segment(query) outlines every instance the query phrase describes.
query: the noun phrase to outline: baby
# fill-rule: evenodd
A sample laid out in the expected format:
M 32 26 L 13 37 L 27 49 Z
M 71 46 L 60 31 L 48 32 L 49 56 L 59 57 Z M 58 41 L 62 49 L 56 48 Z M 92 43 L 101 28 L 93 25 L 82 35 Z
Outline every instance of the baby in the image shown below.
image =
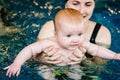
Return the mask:
M 79 64 L 72 65 L 68 65 L 69 61 L 70 61 L 69 57 L 71 57 L 72 53 L 74 53 L 76 51 L 81 50 L 79 54 L 81 54 L 81 57 L 85 58 L 84 57 L 84 52 L 82 52 L 81 47 L 85 49 L 90 55 L 95 56 L 96 56 L 108 59 L 113 59 L 120 60 L 120 54 L 116 54 L 116 53 L 109 50 L 101 46 L 96 45 L 89 42 L 90 41 L 85 38 L 86 36 L 87 26 L 86 28 L 85 23 L 86 22 L 83 18 L 79 11 L 70 8 L 66 8 L 66 9 L 61 10 L 56 14 L 54 22 L 55 28 L 55 36 L 50 38 L 44 39 L 38 42 L 31 44 L 26 47 L 21 51 L 20 52 L 15 59 L 13 63 L 9 66 L 4 68 L 6 70 L 7 68 L 7 74 L 10 78 L 13 74 L 14 75 L 18 76 L 20 72 L 21 68 L 21 67 L 24 63 L 25 62 L 29 59 L 34 55 L 40 54 L 46 48 L 50 46 L 54 46 L 60 49 L 58 53 L 61 55 L 62 55 L 59 59 L 63 61 L 59 64 L 55 65 L 49 65 L 51 66 L 45 65 L 44 68 L 40 68 L 42 69 L 49 67 L 47 68 L 49 68 L 48 72 L 44 73 L 41 72 L 41 74 L 45 80 L 56 80 L 55 75 L 55 67 L 61 67 L 68 66 L 68 72 L 65 74 L 70 78 L 76 80 L 80 80 L 81 78 L 82 72 Z M 48 74 L 47 76 L 45 75 Z

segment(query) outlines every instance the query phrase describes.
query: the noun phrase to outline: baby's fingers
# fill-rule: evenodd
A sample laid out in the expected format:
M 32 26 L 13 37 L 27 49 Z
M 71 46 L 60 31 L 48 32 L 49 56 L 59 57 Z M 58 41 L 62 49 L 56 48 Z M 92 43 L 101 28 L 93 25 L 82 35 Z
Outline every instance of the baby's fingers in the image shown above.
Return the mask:
M 12 73 L 11 74 L 11 69 L 9 69 L 9 66 L 6 67 L 2 69 L 7 70 L 6 76 L 7 76 L 11 77 Z
M 10 77 L 12 76 L 16 76 L 14 75 L 18 76 L 20 71 L 18 70 L 19 71 L 13 70 L 8 70 L 6 75 Z
M 114 54 L 113 59 L 118 60 L 120 60 L 120 54 Z
M 57 48 L 53 48 L 53 49 L 45 54 L 48 56 L 52 56 L 56 54 L 58 50 Z
M 6 76 L 11 77 L 12 73 L 10 69 L 8 69 L 6 75 Z
M 53 55 L 55 56 L 48 57 L 47 60 L 51 61 L 55 61 L 61 57 L 63 55 Z
M 2 69 L 6 70 L 10 67 L 8 66 Z
M 18 70 L 16 74 L 16 76 L 18 76 L 20 72 L 20 70 Z

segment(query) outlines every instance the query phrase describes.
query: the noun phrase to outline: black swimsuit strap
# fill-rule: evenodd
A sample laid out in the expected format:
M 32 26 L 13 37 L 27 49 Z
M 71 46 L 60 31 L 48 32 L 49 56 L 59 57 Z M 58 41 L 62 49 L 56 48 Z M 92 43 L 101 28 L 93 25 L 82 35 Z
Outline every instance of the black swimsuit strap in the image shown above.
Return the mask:
M 101 24 L 98 23 L 96 24 L 91 37 L 90 40 L 90 42 L 96 44 L 95 39 L 96 41 L 96 37 L 100 29 L 101 25 Z M 92 58 L 92 56 L 86 53 L 86 56 L 90 58 L 91 56 Z
M 101 24 L 97 23 L 95 26 L 94 30 L 91 37 L 90 42 L 96 44 L 95 41 L 97 35 L 101 26 Z

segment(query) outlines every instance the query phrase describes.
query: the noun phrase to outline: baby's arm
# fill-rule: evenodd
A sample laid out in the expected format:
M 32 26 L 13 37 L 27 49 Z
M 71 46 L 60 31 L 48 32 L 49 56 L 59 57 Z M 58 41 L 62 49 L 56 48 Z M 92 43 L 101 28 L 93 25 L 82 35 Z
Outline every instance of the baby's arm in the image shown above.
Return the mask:
M 7 74 L 6 75 L 10 77 L 13 75 L 14 75 L 18 76 L 20 72 L 21 67 L 24 63 L 25 62 L 33 56 L 31 55 L 35 55 L 41 53 L 42 50 L 51 44 L 53 44 L 51 42 L 44 40 L 43 41 L 37 42 L 34 43 L 28 46 L 21 50 L 19 54 L 18 54 L 13 63 L 9 66 L 4 68 L 4 70 L 7 70 Z
M 88 42 L 87 42 L 83 44 L 83 47 L 86 48 L 87 52 L 93 56 L 95 56 L 108 59 L 113 59 L 120 60 L 120 54 L 118 54 L 108 49 L 101 46 L 99 46 L 95 44 Z
M 7 70 L 7 74 L 6 74 L 7 76 L 11 77 L 12 75 L 15 75 L 18 76 L 20 72 L 21 67 L 24 64 L 24 62 L 31 58 L 33 54 L 35 54 L 36 52 L 41 52 L 41 49 L 40 46 L 37 41 L 37 43 L 34 43 L 24 48 L 24 49 L 21 50 L 20 53 L 16 57 L 14 61 L 11 65 L 9 65 L 9 66 L 4 68 L 4 70 Z M 37 50 L 37 47 L 39 47 L 39 49 Z M 34 50 L 34 49 L 36 49 Z M 36 50 L 36 51 L 35 51 Z

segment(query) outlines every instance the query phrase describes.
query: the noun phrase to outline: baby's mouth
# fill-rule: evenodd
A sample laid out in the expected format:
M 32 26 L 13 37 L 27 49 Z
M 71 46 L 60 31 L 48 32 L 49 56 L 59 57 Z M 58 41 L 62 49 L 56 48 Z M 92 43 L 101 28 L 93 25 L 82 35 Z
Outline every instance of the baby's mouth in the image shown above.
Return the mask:
M 72 48 L 78 47 L 78 44 L 73 44 L 69 46 L 73 47 Z

